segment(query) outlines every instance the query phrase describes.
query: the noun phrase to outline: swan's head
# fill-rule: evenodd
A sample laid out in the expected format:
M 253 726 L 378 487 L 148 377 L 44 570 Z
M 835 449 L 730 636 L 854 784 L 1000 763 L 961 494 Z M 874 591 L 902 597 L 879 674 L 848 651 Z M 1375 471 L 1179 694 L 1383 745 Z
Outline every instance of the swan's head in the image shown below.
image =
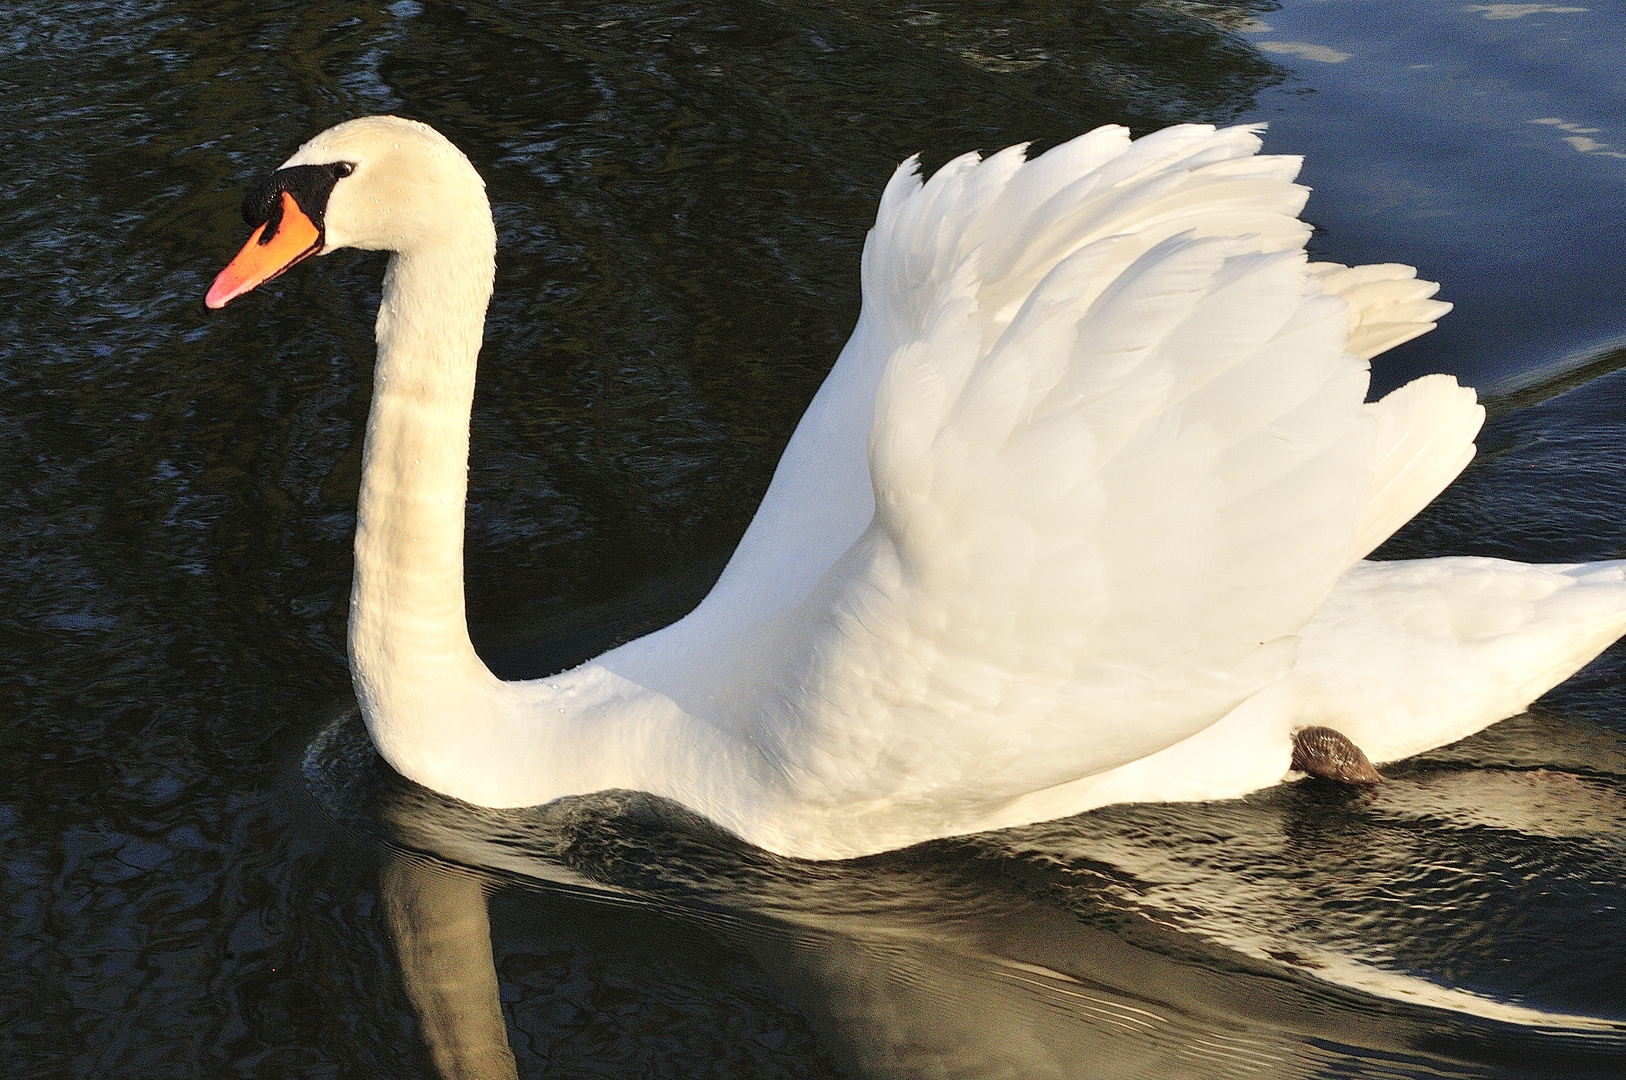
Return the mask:
M 326 130 L 300 147 L 280 168 L 254 186 L 245 197 L 241 213 L 254 232 L 236 258 L 217 276 L 204 301 L 216 309 L 310 256 L 346 247 L 401 252 L 440 249 L 494 248 L 494 237 L 483 182 L 464 154 L 428 125 L 392 116 L 372 116 L 348 121 Z

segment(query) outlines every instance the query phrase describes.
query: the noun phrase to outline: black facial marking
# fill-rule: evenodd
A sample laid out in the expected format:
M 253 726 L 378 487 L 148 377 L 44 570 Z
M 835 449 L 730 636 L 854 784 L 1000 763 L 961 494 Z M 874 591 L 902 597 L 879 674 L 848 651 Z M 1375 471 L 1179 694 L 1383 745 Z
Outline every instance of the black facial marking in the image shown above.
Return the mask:
M 325 241 L 325 209 L 335 183 L 353 172 L 354 166 L 346 162 L 337 162 L 332 164 L 296 166 L 278 170 L 254 185 L 244 197 L 241 215 L 250 227 L 267 226 L 258 241 L 262 245 L 269 243 L 279 230 L 283 213 L 281 193 L 288 192 L 315 226 L 321 239 Z

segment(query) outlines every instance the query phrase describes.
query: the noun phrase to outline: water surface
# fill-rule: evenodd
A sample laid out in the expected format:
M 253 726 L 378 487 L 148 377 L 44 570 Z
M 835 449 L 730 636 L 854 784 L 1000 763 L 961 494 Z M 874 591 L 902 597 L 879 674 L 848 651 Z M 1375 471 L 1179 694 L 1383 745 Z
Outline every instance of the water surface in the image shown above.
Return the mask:
M 1379 358 L 1375 387 L 1445 369 L 1496 394 L 1479 462 L 1381 555 L 1481 554 L 1552 562 L 1625 556 L 1619 228 L 1626 205 L 1625 19 L 1618 3 L 1437 5 L 1414 0 L 1267 3 L 839 4 L 20 3 L 0 15 L 0 191 L 0 461 L 2 710 L 0 1054 L 18 1076 L 429 1076 L 460 1053 L 499 1062 L 503 1037 L 524 1076 L 1613 1076 L 1626 1069 L 1626 686 L 1616 650 L 1518 720 L 1396 769 L 1392 783 L 1365 797 L 1294 786 L 1211 807 L 1132 807 L 835 866 L 778 861 L 645 798 L 609 795 L 524 814 L 493 815 L 440 800 L 387 774 L 357 734 L 342 642 L 380 256 L 342 252 L 211 315 L 198 298 L 242 239 L 241 192 L 313 132 L 355 114 L 390 110 L 429 121 L 460 143 L 489 181 L 502 250 L 473 426 L 467 592 L 476 645 L 505 674 L 541 674 L 671 620 L 701 596 L 751 515 L 779 451 L 856 318 L 858 254 L 882 184 L 901 158 L 1054 143 L 1102 122 L 1269 121 L 1269 149 L 1305 155 L 1318 257 L 1415 263 L 1458 307 L 1436 333 Z M 437 1023 L 435 1001 L 467 1004 L 467 1023 Z

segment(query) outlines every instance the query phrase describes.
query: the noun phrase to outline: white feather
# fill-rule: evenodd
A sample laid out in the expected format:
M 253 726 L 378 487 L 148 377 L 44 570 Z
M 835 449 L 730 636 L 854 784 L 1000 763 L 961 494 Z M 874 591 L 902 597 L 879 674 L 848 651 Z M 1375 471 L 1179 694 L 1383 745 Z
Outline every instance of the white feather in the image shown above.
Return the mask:
M 792 437 L 759 510 L 710 596 L 684 620 L 551 679 L 505 684 L 491 677 L 469 646 L 462 613 L 461 514 L 475 354 L 491 279 L 489 210 L 474 170 L 427 127 L 372 117 L 318 135 L 289 164 L 352 163 L 328 207 L 329 231 L 356 246 L 393 247 L 379 327 L 379 372 L 366 450 L 350 643 L 357 693 L 379 751 L 405 776 L 470 802 L 507 807 L 614 787 L 638 787 L 678 801 L 772 851 L 809 857 L 844 857 L 1131 800 L 1237 796 L 1285 777 L 1295 725 L 1337 726 L 1380 761 L 1441 745 L 1518 711 L 1626 630 L 1626 573 L 1619 564 L 1543 568 L 1481 560 L 1357 563 L 1465 467 L 1484 412 L 1452 378 L 1431 375 L 1367 405 L 1367 357 L 1427 330 L 1447 309 L 1409 267 L 1308 264 L 1297 158 L 1259 156 L 1258 128 L 1174 127 L 1132 142 L 1124 128 L 1104 127 L 1027 161 L 1022 148 L 956 158 L 923 183 L 910 160 L 888 182 L 863 254 L 863 310 L 853 336 Z M 390 199 L 415 185 L 435 194 L 405 207 Z

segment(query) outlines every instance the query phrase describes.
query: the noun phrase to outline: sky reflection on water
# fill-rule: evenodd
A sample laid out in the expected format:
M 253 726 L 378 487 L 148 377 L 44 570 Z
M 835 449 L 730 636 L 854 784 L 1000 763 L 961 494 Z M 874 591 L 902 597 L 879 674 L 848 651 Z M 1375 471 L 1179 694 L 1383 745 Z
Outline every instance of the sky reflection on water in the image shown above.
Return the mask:
M 1432 363 L 1489 392 L 1510 389 L 1621 343 L 1619 303 L 1626 277 L 1609 211 L 1626 200 L 1626 121 L 1626 14 L 1619 5 L 1438 5 L 1389 0 L 1291 4 L 1262 18 L 1269 27 L 1248 35 L 1262 48 L 1299 50 L 1271 54 L 1296 70 L 1284 93 L 1264 96 L 1250 115 L 1271 121 L 1273 138 L 1306 155 L 1305 181 L 1316 190 L 1307 213 L 1323 229 L 1322 248 L 1342 261 L 1405 261 L 1437 275 L 1456 312 L 1400 363 L 1376 365 L 1375 391 L 1429 370 Z M 1314 92 L 1292 96 L 1294 85 Z

